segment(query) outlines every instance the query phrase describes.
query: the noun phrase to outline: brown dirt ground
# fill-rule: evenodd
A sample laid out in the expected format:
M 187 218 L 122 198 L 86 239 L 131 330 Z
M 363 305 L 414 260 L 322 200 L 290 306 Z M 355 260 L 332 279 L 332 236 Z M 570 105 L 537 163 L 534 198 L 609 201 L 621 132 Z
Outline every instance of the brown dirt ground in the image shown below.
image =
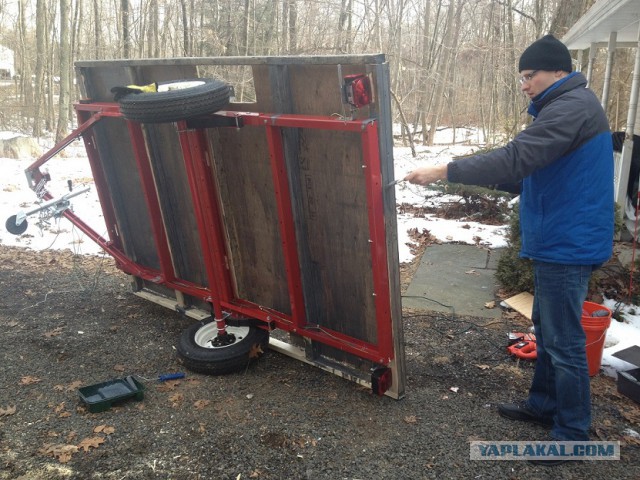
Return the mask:
M 480 478 L 531 479 L 636 478 L 640 457 L 640 442 L 628 432 L 640 429 L 640 406 L 617 392 L 614 380 L 601 375 L 592 379 L 593 421 L 592 439 L 621 441 L 621 461 L 572 462 L 555 468 L 537 467 L 523 461 L 469 461 L 469 440 L 548 440 L 544 427 L 515 424 L 498 416 L 494 407 L 500 402 L 525 396 L 532 375 L 531 363 L 516 363 L 505 354 L 505 332 L 524 326 L 522 317 L 505 314 L 500 321 L 455 317 L 429 312 L 403 312 L 407 369 L 407 395 L 400 401 L 375 396 L 359 386 L 272 351 L 241 373 L 217 377 L 189 373 L 184 380 L 162 383 L 152 380 L 160 374 L 182 370 L 173 349 L 178 335 L 192 321 L 130 294 L 129 279 L 115 268 L 111 260 L 57 251 L 36 252 L 0 246 L 0 330 L 2 334 L 0 389 L 0 479 L 317 479 Z M 128 401 L 100 413 L 89 413 L 78 397 L 77 388 L 130 374 L 146 377 L 144 401 Z M 402 265 L 404 286 L 416 265 Z

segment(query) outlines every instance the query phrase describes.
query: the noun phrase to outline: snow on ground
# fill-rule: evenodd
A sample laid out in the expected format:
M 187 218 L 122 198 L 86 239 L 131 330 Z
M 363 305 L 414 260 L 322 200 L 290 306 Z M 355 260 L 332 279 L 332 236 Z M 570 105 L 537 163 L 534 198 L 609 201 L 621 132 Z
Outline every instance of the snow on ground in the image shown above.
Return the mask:
M 71 200 L 73 211 L 97 232 L 106 238 L 106 230 L 99 201 L 95 190 L 83 143 L 78 140 L 66 148 L 63 153 L 46 164 L 41 170 L 47 169 L 51 175 L 50 190 L 56 196 L 68 193 L 67 180 L 71 180 L 75 189 L 87 185 L 92 189 Z M 481 244 L 491 248 L 506 247 L 506 226 L 494 226 L 465 221 L 448 220 L 429 215 L 424 218 L 417 218 L 407 214 L 399 214 L 397 218 L 400 262 L 410 262 L 413 258 L 409 246 L 411 242 L 407 231 L 415 228 L 420 232 L 424 229 L 443 243 L 456 242 L 475 244 L 474 237 L 479 237 Z M 29 227 L 23 235 L 15 236 L 0 227 L 0 244 L 29 248 L 34 250 L 53 249 L 68 249 L 81 254 L 100 254 L 101 249 L 66 219 L 50 219 L 40 229 L 38 215 L 28 217 Z M 417 157 L 413 157 L 408 147 L 398 147 L 394 149 L 394 171 L 396 179 L 401 179 L 409 172 L 422 165 L 447 163 L 454 157 L 470 153 L 477 149 L 478 140 L 474 132 L 457 130 L 456 137 L 459 142 L 461 135 L 469 144 L 451 144 L 451 129 L 444 129 L 438 132 L 434 146 L 427 147 L 416 145 Z M 3 213 L 2 222 L 6 221 L 8 217 L 37 207 L 36 196 L 28 187 L 24 171 L 35 159 L 19 160 L 0 158 L 0 209 Z M 617 370 L 627 370 L 634 367 L 612 356 L 615 352 L 633 345 L 640 345 L 640 307 L 621 305 L 625 322 L 612 321 L 607 334 L 602 364 L 606 373 L 614 377 Z M 395 186 L 396 203 L 423 206 L 451 200 L 430 189 L 401 182 Z M 606 300 L 605 305 L 614 311 L 617 306 L 616 301 Z M 15 134 L 0 131 L 0 138 L 9 138 Z M 42 142 L 43 152 L 52 147 L 53 143 Z
M 71 179 L 74 190 L 86 186 L 92 187 L 90 191 L 71 199 L 72 211 L 102 236 L 106 236 L 106 230 L 101 208 L 93 182 L 92 174 L 86 156 L 83 143 L 76 141 L 63 152 L 64 158 L 56 157 L 40 168 L 42 172 L 48 171 L 52 179 L 48 186 L 49 191 L 56 197 L 69 193 L 67 181 Z M 35 250 L 51 249 L 69 249 L 80 254 L 99 254 L 102 249 L 65 218 L 55 218 L 45 219 L 41 229 L 38 224 L 41 220 L 38 213 L 27 217 L 28 227 L 23 235 L 16 236 L 11 234 L 4 228 L 0 228 L 0 244 L 23 247 Z M 16 215 L 22 211 L 26 213 L 38 207 L 36 194 L 30 189 L 24 172 L 36 159 L 26 159 L 20 160 L 0 158 L 0 166 L 2 173 L 0 180 L 0 210 L 3 214 L 1 219 L 4 224 L 10 216 Z M 54 145 L 44 146 L 43 152 Z
M 399 257 L 400 263 L 409 262 L 414 258 L 410 250 L 411 241 L 407 232 L 415 228 L 420 232 L 425 229 L 441 242 L 461 242 L 471 244 L 475 244 L 474 236 L 481 238 L 480 244 L 493 248 L 506 247 L 506 226 L 495 226 L 466 221 L 442 219 L 432 215 L 421 218 L 399 213 L 397 217 Z M 402 179 L 411 171 L 421 166 L 432 165 L 438 165 L 449 162 L 455 157 L 470 153 L 478 148 L 467 145 L 453 145 L 438 144 L 430 147 L 416 146 L 417 157 L 413 158 L 409 147 L 398 147 L 394 149 L 394 173 L 396 179 Z M 446 201 L 451 201 L 452 196 L 442 196 L 440 192 L 425 187 L 413 185 L 406 182 L 401 182 L 395 186 L 397 204 L 408 204 L 418 206 L 431 206 Z

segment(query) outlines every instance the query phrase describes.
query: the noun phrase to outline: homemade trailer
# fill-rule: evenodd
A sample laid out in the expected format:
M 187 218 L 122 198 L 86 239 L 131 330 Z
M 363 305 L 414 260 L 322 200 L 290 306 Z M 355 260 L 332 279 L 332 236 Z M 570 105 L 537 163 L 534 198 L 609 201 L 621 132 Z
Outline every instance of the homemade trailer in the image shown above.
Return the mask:
M 82 61 L 75 64 L 83 99 L 75 105 L 79 127 L 26 170 L 29 183 L 40 196 L 113 256 L 119 268 L 131 276 L 135 294 L 195 319 L 176 343 L 179 359 L 190 369 L 206 373 L 226 373 L 243 367 L 262 354 L 268 341 L 270 348 L 398 399 L 404 395 L 405 377 L 395 203 L 390 105 L 389 70 L 384 55 L 317 57 L 237 57 L 146 60 Z M 46 190 L 46 176 L 39 168 L 75 139 L 83 138 L 109 236 L 101 237 L 67 207 L 69 194 L 58 198 Z M 182 87 L 172 92 L 132 93 L 115 102 L 111 89 L 118 86 L 155 84 Z M 26 226 L 24 214 L 9 218 L 7 228 L 17 233 Z

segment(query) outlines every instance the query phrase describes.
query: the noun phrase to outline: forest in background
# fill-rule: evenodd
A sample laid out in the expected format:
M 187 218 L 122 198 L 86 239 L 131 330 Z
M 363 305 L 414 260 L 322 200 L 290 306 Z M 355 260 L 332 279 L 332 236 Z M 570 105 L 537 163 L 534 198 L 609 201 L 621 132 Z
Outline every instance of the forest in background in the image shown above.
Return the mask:
M 72 103 L 80 98 L 72 64 L 77 60 L 229 56 L 328 55 L 384 53 L 390 66 L 394 122 L 405 121 L 404 133 L 425 144 L 431 144 L 438 125 L 479 127 L 491 144 L 514 135 L 527 120 L 524 112 L 527 102 L 517 83 L 517 61 L 522 50 L 535 39 L 549 32 L 560 38 L 596 0 L 173 0 L 0 0 L 0 45 L 15 51 L 15 79 L 0 85 L 0 129 L 13 129 L 37 137 L 52 131 L 58 140 L 66 135 L 73 118 Z M 626 119 L 627 89 L 620 86 L 630 83 L 633 57 L 629 49 L 618 49 L 608 111 L 612 129 L 619 130 Z M 592 88 L 600 95 L 606 52 L 603 48 L 596 58 Z M 230 74 L 229 81 L 250 101 L 249 77 Z

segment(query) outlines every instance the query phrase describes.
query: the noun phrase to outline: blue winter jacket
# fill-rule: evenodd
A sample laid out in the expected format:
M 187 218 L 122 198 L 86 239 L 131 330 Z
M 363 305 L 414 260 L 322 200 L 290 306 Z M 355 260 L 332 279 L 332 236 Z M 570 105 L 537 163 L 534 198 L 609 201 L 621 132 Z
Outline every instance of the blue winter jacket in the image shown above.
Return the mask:
M 580 73 L 573 73 L 557 82 L 532 100 L 529 111 L 536 119 L 505 146 L 494 151 L 457 160 L 448 165 L 448 180 L 452 182 L 480 185 L 507 184 L 522 181 L 520 216 L 522 247 L 520 256 L 544 262 L 573 265 L 593 265 L 605 262 L 612 255 L 614 214 L 613 150 L 611 134 L 606 116 L 595 94 L 586 87 L 586 78 Z

